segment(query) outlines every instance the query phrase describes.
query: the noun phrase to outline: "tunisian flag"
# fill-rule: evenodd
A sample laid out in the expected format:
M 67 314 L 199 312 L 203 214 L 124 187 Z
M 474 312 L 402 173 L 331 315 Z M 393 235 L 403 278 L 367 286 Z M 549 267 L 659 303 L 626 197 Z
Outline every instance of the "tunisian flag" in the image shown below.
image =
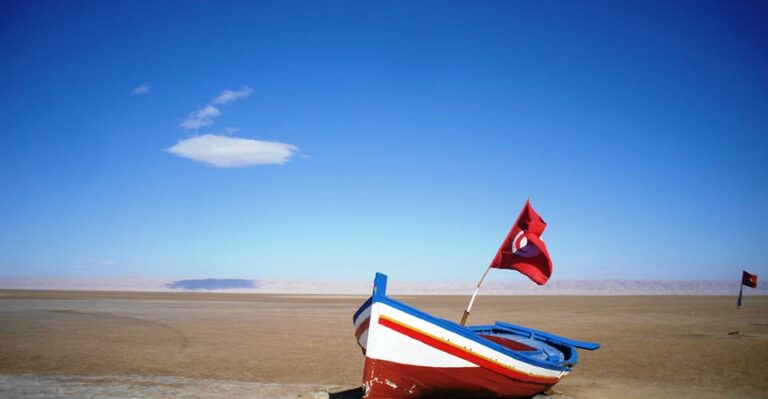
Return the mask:
M 756 275 L 751 274 L 745 271 L 743 271 L 742 280 L 742 285 L 744 285 L 752 288 L 756 288 L 757 284 L 758 276 Z
M 539 285 L 545 284 L 552 273 L 552 262 L 544 242 L 540 238 L 546 227 L 546 223 L 536 212 L 528 200 L 525 204 L 520 214 L 491 263 L 490 267 L 502 269 L 515 269 L 527 276 Z

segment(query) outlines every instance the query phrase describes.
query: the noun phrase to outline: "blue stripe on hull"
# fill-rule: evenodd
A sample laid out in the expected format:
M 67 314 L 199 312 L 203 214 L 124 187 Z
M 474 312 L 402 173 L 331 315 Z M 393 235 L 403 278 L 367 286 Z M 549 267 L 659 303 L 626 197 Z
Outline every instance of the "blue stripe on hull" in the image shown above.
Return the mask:
M 355 313 L 353 317 L 353 323 L 357 320 L 358 316 L 362 313 L 369 307 L 371 306 L 372 302 L 372 296 L 365 301 Z

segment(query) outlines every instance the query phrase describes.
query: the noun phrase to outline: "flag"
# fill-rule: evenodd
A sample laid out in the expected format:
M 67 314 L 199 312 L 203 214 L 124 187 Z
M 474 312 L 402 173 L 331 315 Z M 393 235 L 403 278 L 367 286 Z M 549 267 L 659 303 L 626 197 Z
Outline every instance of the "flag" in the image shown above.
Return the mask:
M 546 283 L 552 272 L 552 262 L 544 242 L 540 238 L 545 229 L 547 224 L 536 212 L 528 199 L 521 212 L 492 261 L 489 267 L 503 269 L 514 269 L 525 275 L 541 286 Z
M 757 284 L 758 276 L 756 275 L 751 274 L 745 271 L 743 271 L 742 278 L 742 285 L 744 285 L 752 288 L 756 288 Z

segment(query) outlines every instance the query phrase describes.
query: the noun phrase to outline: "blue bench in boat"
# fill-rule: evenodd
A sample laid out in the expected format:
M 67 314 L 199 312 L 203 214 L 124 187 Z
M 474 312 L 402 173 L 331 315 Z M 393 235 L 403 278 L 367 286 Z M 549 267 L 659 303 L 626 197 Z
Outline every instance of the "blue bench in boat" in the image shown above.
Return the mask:
M 574 340 L 537 330 L 502 322 L 497 322 L 493 325 L 473 326 L 467 327 L 477 334 L 494 336 L 517 342 L 534 350 L 518 350 L 517 353 L 528 357 L 538 359 L 550 363 L 572 366 L 578 362 L 577 348 L 588 350 L 594 350 L 600 348 L 599 344 L 595 343 Z
M 549 333 L 525 327 L 515 325 L 508 323 L 497 321 L 494 326 L 501 330 L 505 330 L 520 335 L 529 335 L 529 337 L 533 339 L 536 337 L 555 343 L 563 344 L 581 349 L 590 350 L 595 350 L 600 348 L 600 344 L 590 342 L 573 340 L 568 338 L 562 337 Z

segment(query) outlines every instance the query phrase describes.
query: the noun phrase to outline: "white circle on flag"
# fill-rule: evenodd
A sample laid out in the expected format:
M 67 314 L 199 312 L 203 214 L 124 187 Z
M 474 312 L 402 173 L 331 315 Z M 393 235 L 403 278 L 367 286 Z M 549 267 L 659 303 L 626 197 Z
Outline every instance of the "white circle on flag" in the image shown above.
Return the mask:
M 536 246 L 532 245 L 528 245 L 528 241 L 525 235 L 525 231 L 520 231 L 515 237 L 512 243 L 512 253 L 523 257 L 530 258 L 535 256 L 539 254 L 540 250 Z

